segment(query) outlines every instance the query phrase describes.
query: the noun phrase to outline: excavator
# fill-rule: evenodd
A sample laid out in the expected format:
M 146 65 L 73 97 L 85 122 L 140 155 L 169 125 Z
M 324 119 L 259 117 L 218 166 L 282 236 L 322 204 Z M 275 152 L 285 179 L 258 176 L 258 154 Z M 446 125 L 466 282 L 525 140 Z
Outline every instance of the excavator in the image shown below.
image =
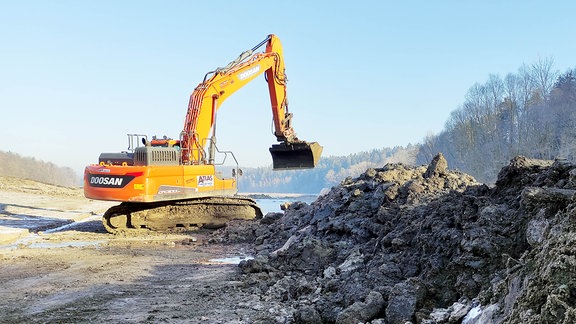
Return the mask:
M 263 73 L 269 90 L 275 136 L 278 143 L 270 146 L 273 170 L 293 170 L 315 168 L 320 158 L 322 147 L 316 142 L 308 142 L 298 139 L 292 125 L 292 114 L 288 110 L 285 69 L 282 45 L 277 36 L 270 34 L 261 42 L 249 50 L 242 52 L 239 57 L 225 66 L 206 73 L 203 80 L 191 93 L 183 129 L 178 139 L 151 137 L 140 134 L 128 134 L 128 150 L 115 153 L 101 153 L 97 164 L 87 165 L 84 174 L 84 196 L 90 199 L 121 202 L 106 211 L 102 219 L 105 229 L 112 234 L 142 231 L 168 232 L 197 229 L 204 227 L 221 227 L 233 219 L 256 219 L 262 217 L 262 212 L 253 199 L 238 195 L 237 185 L 241 172 L 236 159 L 231 151 L 220 151 L 216 144 L 216 127 L 217 113 L 224 100 Z M 231 177 L 224 177 L 220 168 L 225 162 L 231 160 L 234 165 Z M 265 45 L 265 51 L 257 50 Z

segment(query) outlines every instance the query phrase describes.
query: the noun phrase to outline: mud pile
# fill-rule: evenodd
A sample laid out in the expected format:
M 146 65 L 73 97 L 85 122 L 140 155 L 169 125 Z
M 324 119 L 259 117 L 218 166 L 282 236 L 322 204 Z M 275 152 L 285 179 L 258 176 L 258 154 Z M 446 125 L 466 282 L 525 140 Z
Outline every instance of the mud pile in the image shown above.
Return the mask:
M 491 188 L 458 171 L 449 170 L 445 159 L 440 153 L 428 166 L 412 167 L 400 164 L 390 164 L 378 169 L 370 169 L 356 179 L 348 178 L 311 204 L 297 203 L 286 206 L 284 213 L 270 213 L 258 222 L 235 222 L 213 236 L 215 241 L 252 243 L 255 248 L 255 259 L 241 262 L 242 277 L 252 297 L 250 302 L 257 308 L 260 302 L 278 306 L 262 310 L 262 320 L 281 322 L 320 323 L 324 322 L 347 323 L 367 322 L 372 323 L 568 323 L 576 317 L 576 234 L 575 220 L 576 165 L 563 161 L 545 161 L 516 157 L 499 173 L 497 183 Z

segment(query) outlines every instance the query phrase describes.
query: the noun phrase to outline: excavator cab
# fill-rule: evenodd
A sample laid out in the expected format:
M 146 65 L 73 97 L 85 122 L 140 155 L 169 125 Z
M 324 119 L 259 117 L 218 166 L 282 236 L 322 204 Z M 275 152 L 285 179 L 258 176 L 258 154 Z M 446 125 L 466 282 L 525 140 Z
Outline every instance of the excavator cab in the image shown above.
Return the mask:
M 272 145 L 269 150 L 272 156 L 273 164 L 273 170 L 290 170 L 299 169 L 314 168 L 319 161 L 322 151 L 322 147 L 316 142 L 301 142 L 287 143 L 286 143 Z

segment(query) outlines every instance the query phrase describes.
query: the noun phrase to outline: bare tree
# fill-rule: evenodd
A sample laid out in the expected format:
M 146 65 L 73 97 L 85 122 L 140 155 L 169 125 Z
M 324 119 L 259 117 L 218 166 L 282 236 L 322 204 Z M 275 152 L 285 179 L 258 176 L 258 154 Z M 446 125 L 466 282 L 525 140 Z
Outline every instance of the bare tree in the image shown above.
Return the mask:
M 540 94 L 543 99 L 547 99 L 551 91 L 555 81 L 559 74 L 558 70 L 553 70 L 554 62 L 553 58 L 539 58 L 537 62 L 533 63 L 531 66 L 531 73 L 533 77 L 534 82 L 537 88 L 540 92 Z

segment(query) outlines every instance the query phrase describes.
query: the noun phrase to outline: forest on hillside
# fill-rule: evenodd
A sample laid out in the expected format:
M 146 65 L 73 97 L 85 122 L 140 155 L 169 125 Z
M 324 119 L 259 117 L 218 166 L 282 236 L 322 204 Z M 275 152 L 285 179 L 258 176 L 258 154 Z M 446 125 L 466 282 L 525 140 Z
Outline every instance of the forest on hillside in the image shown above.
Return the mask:
M 491 73 L 486 82 L 473 84 L 466 94 L 464 103 L 452 112 L 441 133 L 427 137 L 421 145 L 416 162 L 420 164 L 426 163 L 438 152 L 442 152 L 448 161 L 449 166 L 472 175 L 478 180 L 485 183 L 494 183 L 499 170 L 513 157 L 519 155 L 540 159 L 554 159 L 559 158 L 574 160 L 576 153 L 576 69 L 569 69 L 562 74 L 555 70 L 553 59 L 547 58 L 530 65 L 523 64 L 516 73 L 510 73 L 503 77 Z
M 77 175 L 72 168 L 58 166 L 52 163 L 38 160 L 32 157 L 24 157 L 16 153 L 0 151 L 0 175 L 33 180 L 45 183 L 69 187 L 77 187 L 79 182 Z

